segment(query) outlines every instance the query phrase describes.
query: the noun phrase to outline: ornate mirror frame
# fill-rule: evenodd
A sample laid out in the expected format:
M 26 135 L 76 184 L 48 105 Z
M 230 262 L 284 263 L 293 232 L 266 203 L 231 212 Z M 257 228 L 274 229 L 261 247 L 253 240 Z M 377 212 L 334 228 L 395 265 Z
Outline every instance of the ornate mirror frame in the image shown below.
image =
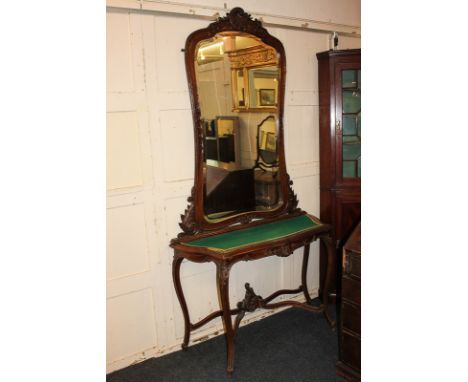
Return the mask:
M 225 17 L 221 17 L 206 28 L 195 31 L 188 36 L 185 47 L 185 62 L 191 103 L 194 128 L 195 162 L 195 177 L 191 195 L 188 199 L 189 205 L 182 216 L 182 222 L 179 224 L 184 233 L 179 234 L 179 238 L 217 230 L 229 230 L 234 224 L 241 223 L 241 226 L 249 223 L 256 219 L 266 222 L 277 219 L 282 215 L 301 214 L 301 210 L 297 208 L 298 201 L 291 187 L 292 183 L 287 172 L 285 160 L 283 123 L 286 67 L 285 51 L 281 41 L 269 34 L 258 19 L 252 19 L 250 15 L 238 7 L 232 9 Z M 197 46 L 202 41 L 212 38 L 219 33 L 229 31 L 247 33 L 257 37 L 264 43 L 274 48 L 278 55 L 279 80 L 278 89 L 278 103 L 277 107 L 278 129 L 277 145 L 278 155 L 278 168 L 280 180 L 280 186 L 283 197 L 283 205 L 273 210 L 244 212 L 221 221 L 211 221 L 205 217 L 203 194 L 204 181 L 203 170 L 204 147 L 203 140 L 204 135 L 196 80 L 195 63 Z

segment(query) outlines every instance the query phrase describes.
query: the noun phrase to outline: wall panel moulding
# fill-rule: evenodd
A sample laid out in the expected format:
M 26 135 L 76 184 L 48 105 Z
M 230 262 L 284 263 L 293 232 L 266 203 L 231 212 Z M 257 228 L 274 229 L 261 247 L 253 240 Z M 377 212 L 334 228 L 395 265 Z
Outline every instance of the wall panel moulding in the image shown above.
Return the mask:
M 108 8 L 116 8 L 134 10 L 146 12 L 163 13 L 187 17 L 191 17 L 215 21 L 214 20 L 230 11 L 230 8 L 226 8 L 211 6 L 168 1 L 148 0 L 107 0 L 106 4 Z M 260 19 L 265 26 L 304 30 L 319 33 L 324 33 L 337 32 L 339 35 L 344 36 L 360 38 L 360 27 L 358 26 L 341 24 L 309 19 L 278 15 L 252 12 L 252 17 Z

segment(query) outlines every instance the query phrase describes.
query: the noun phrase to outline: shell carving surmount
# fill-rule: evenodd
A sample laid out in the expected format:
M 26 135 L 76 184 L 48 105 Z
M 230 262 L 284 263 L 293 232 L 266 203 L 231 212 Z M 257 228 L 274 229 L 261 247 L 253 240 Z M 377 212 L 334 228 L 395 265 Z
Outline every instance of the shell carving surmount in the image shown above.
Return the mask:
M 227 30 L 236 30 L 255 34 L 261 37 L 268 35 L 268 33 L 261 23 L 258 19 L 253 19 L 250 14 L 246 13 L 242 8 L 237 7 L 234 8 L 228 13 L 223 17 L 219 17 L 216 22 L 212 23 L 208 27 L 211 32 L 215 33 Z

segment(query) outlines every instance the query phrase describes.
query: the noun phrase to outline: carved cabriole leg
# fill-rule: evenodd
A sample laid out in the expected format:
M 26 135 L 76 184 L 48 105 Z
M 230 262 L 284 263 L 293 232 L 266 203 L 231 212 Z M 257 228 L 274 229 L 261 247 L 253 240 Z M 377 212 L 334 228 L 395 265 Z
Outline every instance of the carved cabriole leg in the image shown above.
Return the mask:
M 324 284 L 323 296 L 324 314 L 330 326 L 335 327 L 336 322 L 331 319 L 328 309 L 329 293 L 329 289 L 332 281 L 334 277 L 334 273 L 336 269 L 335 249 L 333 243 L 333 238 L 331 234 L 326 234 L 328 235 L 321 236 L 321 242 L 325 246 L 327 253 L 327 269 L 326 276 Z
M 176 255 L 174 255 L 172 272 L 173 276 L 173 280 L 177 296 L 183 313 L 184 321 L 184 327 L 185 327 L 183 344 L 181 349 L 186 350 L 188 345 L 190 334 L 190 320 L 187 306 L 180 280 L 180 269 L 183 258 Z
M 232 373 L 234 369 L 234 332 L 231 318 L 231 314 L 229 298 L 229 275 L 231 264 L 223 261 L 216 263 L 217 271 L 216 277 L 217 279 L 218 294 L 220 302 L 220 306 L 223 313 L 222 317 L 224 326 L 227 350 L 227 372 Z
M 308 291 L 307 282 L 307 271 L 309 255 L 310 247 L 310 243 L 306 243 L 304 247 L 303 257 L 302 268 L 301 276 L 302 288 L 307 304 L 311 304 L 311 298 Z

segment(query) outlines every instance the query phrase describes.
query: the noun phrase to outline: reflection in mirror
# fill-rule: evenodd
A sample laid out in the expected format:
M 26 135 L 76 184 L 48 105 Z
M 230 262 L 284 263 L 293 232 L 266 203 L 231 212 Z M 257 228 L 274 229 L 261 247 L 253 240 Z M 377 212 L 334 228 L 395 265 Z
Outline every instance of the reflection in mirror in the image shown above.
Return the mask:
M 280 195 L 280 187 L 278 167 L 277 140 L 277 125 L 275 117 L 270 115 L 263 120 L 258 126 L 257 131 L 257 157 L 254 169 L 254 173 L 256 193 L 256 201 L 257 205 L 267 209 L 273 208 L 278 204 Z
M 277 132 L 276 121 L 274 116 L 268 116 L 258 125 L 257 132 L 257 159 L 255 165 L 257 167 L 264 169 L 275 167 L 277 167 L 277 137 L 276 130 Z
M 276 66 L 265 67 L 249 69 L 248 72 L 249 77 L 250 105 L 251 108 L 256 108 L 275 107 L 277 104 L 278 71 Z
M 203 132 L 203 151 L 204 155 L 203 178 L 203 204 L 206 221 L 216 222 L 241 213 L 255 211 L 267 211 L 279 208 L 284 203 L 280 190 L 277 148 L 278 126 L 277 120 L 278 86 L 280 75 L 278 68 L 278 56 L 273 48 L 265 44 L 255 36 L 238 32 L 220 32 L 211 39 L 202 41 L 197 46 L 195 61 L 195 71 Z
M 234 107 L 240 109 L 240 108 L 244 109 L 246 107 L 245 96 L 245 91 L 244 70 L 242 69 L 238 69 L 234 71 L 234 75 L 235 75 L 233 87 L 234 88 L 236 93 L 235 93 L 233 101 Z

